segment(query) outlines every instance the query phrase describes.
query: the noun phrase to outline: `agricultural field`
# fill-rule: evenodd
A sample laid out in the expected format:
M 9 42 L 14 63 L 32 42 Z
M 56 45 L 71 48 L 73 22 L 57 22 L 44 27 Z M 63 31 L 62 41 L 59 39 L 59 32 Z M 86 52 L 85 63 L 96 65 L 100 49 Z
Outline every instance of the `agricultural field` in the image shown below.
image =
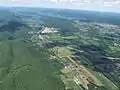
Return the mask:
M 103 12 L 99 17 L 99 12 L 84 11 L 56 9 L 31 8 L 22 8 L 9 8 L 9 10 L 5 8 L 0 10 L 1 14 L 0 17 L 0 90 L 120 90 L 120 30 L 120 21 L 118 18 L 120 14 L 115 13 L 111 14 Z M 3 13 L 8 13 L 7 16 L 4 16 Z M 4 18 L 8 16 L 8 19 Z M 108 17 L 103 16 L 107 15 Z

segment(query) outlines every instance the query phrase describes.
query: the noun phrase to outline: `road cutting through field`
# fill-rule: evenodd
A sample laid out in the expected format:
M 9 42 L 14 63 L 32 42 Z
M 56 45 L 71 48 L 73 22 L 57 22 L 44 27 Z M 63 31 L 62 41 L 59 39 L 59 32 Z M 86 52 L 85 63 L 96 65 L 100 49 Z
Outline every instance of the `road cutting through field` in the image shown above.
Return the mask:
M 95 83 L 96 81 L 96 85 L 101 86 L 101 82 L 91 73 L 83 66 L 79 64 L 79 65 L 69 56 L 65 56 L 78 67 L 80 67 L 85 73 L 86 71 L 86 74 L 90 76 L 92 79 L 92 81 L 93 79 Z

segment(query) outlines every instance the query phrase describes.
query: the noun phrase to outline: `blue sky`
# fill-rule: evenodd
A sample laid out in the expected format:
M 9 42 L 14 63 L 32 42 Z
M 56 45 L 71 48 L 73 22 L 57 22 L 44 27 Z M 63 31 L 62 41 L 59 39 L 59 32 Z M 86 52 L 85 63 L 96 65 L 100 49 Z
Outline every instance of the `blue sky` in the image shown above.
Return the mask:
M 120 0 L 0 0 L 0 4 L 5 5 L 20 6 L 31 6 L 40 7 L 55 8 L 65 8 L 85 10 L 89 10 L 102 11 L 116 12 L 120 12 Z

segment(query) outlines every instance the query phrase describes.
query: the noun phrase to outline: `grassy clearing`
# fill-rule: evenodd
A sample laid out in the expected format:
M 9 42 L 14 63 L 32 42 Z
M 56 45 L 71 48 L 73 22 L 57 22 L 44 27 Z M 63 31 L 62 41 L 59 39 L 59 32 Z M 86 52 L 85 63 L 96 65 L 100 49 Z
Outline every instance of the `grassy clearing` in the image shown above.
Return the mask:
M 89 69 L 89 71 L 93 73 L 101 82 L 107 90 L 119 90 L 119 88 L 112 82 L 106 77 L 102 74 L 103 73 L 93 71 Z

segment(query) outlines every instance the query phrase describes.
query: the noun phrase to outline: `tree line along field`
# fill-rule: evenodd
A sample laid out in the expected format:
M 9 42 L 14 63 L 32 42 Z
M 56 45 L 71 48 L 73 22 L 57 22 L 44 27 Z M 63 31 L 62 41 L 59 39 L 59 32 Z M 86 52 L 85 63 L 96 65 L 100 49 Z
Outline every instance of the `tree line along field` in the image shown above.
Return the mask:
M 0 18 L 1 16 L 0 28 L 0 90 L 120 90 L 119 68 L 120 69 L 119 61 L 120 55 L 119 56 L 120 48 L 120 41 L 119 37 L 120 35 L 120 31 L 119 20 L 117 20 L 120 14 L 113 13 L 115 14 L 93 12 L 83 11 L 78 11 L 58 9 L 59 10 L 53 9 L 48 9 L 26 8 L 11 8 L 6 10 L 6 9 L 0 12 L 6 13 L 4 12 L 10 13 L 7 20 L 3 16 L 1 13 Z M 46 32 L 42 33 L 45 27 L 50 33 Z M 57 32 L 52 32 L 53 29 L 56 29 Z M 114 20 L 109 18 L 113 17 Z M 109 15 L 107 17 L 103 15 Z

